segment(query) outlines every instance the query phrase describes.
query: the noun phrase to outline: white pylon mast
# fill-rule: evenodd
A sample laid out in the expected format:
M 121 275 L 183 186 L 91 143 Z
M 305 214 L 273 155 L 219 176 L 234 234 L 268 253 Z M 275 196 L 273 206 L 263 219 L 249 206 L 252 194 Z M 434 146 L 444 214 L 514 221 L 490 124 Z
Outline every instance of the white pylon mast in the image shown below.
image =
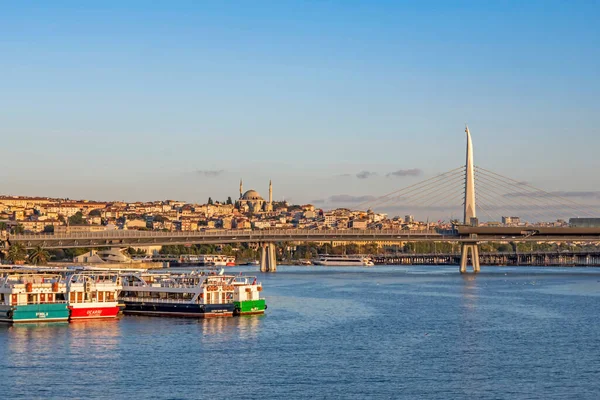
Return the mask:
M 472 141 L 468 126 L 466 126 L 465 130 L 467 137 L 466 165 L 465 178 L 465 190 L 464 213 L 464 224 L 471 225 L 471 218 L 476 218 L 475 185 L 474 177 L 473 154 Z

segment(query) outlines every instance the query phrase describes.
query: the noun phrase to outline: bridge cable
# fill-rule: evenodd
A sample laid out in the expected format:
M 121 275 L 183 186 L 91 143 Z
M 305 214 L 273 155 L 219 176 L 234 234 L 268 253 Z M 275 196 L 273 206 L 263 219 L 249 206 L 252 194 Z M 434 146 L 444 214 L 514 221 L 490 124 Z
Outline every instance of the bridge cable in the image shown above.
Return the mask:
M 501 211 L 506 211 L 509 215 L 516 212 L 509 209 L 524 211 L 525 216 L 530 216 L 534 219 L 542 220 L 543 221 L 547 219 L 548 214 L 531 210 L 523 210 L 522 206 L 504 199 L 504 195 L 503 188 L 494 183 L 485 180 L 480 177 L 479 181 L 479 187 L 484 190 L 479 190 L 480 194 L 496 208 L 501 209 Z M 490 195 L 485 192 L 489 192 L 499 196 L 497 199 L 493 200 Z M 496 202 L 500 202 L 503 206 L 499 206 Z M 530 204 L 525 207 L 530 208 Z
M 357 205 L 359 207 L 371 204 L 375 205 L 379 202 L 383 201 L 384 203 L 389 201 L 390 196 L 395 195 L 396 198 L 413 192 L 438 183 L 446 178 L 451 177 L 459 173 L 461 169 L 464 169 L 464 167 L 460 167 L 420 182 L 414 184 L 389 193 L 374 199 L 366 201 Z
M 446 176 L 440 177 L 439 176 L 437 180 L 430 182 L 426 185 L 419 187 L 412 188 L 410 191 L 401 194 L 397 196 L 388 198 L 378 204 L 371 204 L 374 206 L 380 207 L 385 204 L 388 204 L 393 202 L 397 203 L 404 200 L 409 199 L 414 199 L 416 195 L 417 197 L 432 191 L 436 189 L 448 187 L 462 179 L 461 174 L 454 173 L 454 174 Z M 413 193 L 412 196 L 407 196 L 411 193 Z
M 545 195 L 541 196 L 537 195 L 541 192 L 524 191 L 521 187 L 515 187 L 515 185 L 510 182 L 496 178 L 480 171 L 478 175 L 489 183 L 511 190 L 512 192 L 501 195 L 506 198 L 508 194 L 515 194 L 512 198 L 520 198 L 525 201 L 529 201 L 529 204 L 537 208 L 545 208 L 549 213 L 553 213 L 555 217 L 557 212 L 561 213 L 565 213 L 564 209 L 568 208 L 577 212 L 578 213 L 583 213 L 591 216 L 591 214 L 582 209 L 578 209 L 570 205 L 563 202 L 552 201 L 557 199 L 551 195 L 549 197 Z
M 481 167 L 476 167 L 485 173 L 498 177 L 497 179 L 502 179 L 511 182 L 519 187 L 528 189 L 530 193 L 535 194 L 543 193 L 547 197 L 553 199 L 557 199 L 561 200 L 561 204 L 565 205 L 572 204 L 571 209 L 578 212 L 583 212 L 588 215 L 591 216 L 597 215 L 597 211 L 592 206 L 579 203 L 555 193 L 548 192 L 544 190 L 529 184 L 517 181 L 511 178 L 498 174 L 494 172 Z M 586 208 L 591 210 L 596 214 L 592 214 L 585 211 Z M 577 208 L 572 206 L 582 207 L 584 208 Z
M 437 186 L 432 186 L 420 192 L 416 193 L 411 197 L 405 197 L 397 200 L 396 204 L 400 203 L 409 204 L 411 202 L 418 201 L 440 192 L 444 193 L 445 190 L 456 188 L 454 186 L 464 179 L 461 177 L 456 177 L 443 183 L 442 183 Z

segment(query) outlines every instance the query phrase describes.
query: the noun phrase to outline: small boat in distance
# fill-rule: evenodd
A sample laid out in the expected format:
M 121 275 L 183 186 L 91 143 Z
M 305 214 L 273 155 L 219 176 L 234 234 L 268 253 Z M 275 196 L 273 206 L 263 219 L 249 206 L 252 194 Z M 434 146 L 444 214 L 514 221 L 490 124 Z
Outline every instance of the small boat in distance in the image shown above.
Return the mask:
M 325 255 L 321 255 L 318 259 L 314 261 L 314 265 L 333 266 L 374 266 L 373 261 L 369 257 L 361 256 L 347 256 Z

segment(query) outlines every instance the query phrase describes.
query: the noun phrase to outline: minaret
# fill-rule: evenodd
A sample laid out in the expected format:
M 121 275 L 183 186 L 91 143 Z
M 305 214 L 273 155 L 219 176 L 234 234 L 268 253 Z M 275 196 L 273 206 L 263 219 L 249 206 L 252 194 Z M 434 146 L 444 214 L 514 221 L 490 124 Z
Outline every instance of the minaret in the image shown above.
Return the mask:
M 243 193 L 243 184 L 242 179 L 240 179 L 239 192 L 239 198 L 242 199 Z
M 269 200 L 267 204 L 265 206 L 265 211 L 269 211 L 267 212 L 273 211 L 273 205 L 272 203 L 273 199 L 272 186 L 272 182 L 270 179 L 269 186 Z

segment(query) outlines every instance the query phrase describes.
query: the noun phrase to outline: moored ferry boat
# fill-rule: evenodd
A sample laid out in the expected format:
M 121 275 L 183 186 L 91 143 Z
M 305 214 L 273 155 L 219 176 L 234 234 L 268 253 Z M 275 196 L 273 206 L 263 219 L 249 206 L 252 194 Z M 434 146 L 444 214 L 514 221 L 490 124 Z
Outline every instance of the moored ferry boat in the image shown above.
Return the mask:
M 119 274 L 106 271 L 100 272 L 85 271 L 72 274 L 67 277 L 67 290 L 68 306 L 70 313 L 70 320 L 74 320 L 96 318 L 113 318 L 117 316 L 120 310 L 118 303 L 118 296 L 121 289 Z
M 358 256 L 345 256 L 325 255 L 321 255 L 318 260 L 314 261 L 315 265 L 331 266 L 373 266 L 374 264 L 372 260 L 368 257 Z
M 232 316 L 235 309 L 233 302 L 233 285 L 228 284 L 232 277 L 216 275 L 202 275 L 193 273 L 172 275 L 168 274 L 125 274 L 121 276 L 123 288 L 120 299 L 125 305 L 123 313 L 141 315 L 204 318 L 226 316 Z
M 258 283 L 256 277 L 240 276 L 236 276 L 233 281 L 234 290 L 233 301 L 235 306 L 234 315 L 264 314 L 267 307 L 264 298 L 260 298 L 260 294 L 262 291 L 262 285 Z
M 187 317 L 197 318 L 226 317 L 234 315 L 257 314 L 264 313 L 266 308 L 265 301 L 259 297 L 262 287 L 254 278 L 212 274 L 194 273 L 173 275 L 167 274 L 123 274 L 122 279 L 123 289 L 121 293 L 120 300 L 125 304 L 124 313 L 137 315 Z
M 54 322 L 68 322 L 69 312 L 66 299 L 66 285 L 61 275 L 57 274 L 15 273 L 8 273 L 0 278 L 0 322 L 13 323 Z
M 217 255 L 199 255 L 200 261 L 199 265 L 204 266 L 234 266 L 236 258 L 233 256 L 222 255 L 217 254 Z

